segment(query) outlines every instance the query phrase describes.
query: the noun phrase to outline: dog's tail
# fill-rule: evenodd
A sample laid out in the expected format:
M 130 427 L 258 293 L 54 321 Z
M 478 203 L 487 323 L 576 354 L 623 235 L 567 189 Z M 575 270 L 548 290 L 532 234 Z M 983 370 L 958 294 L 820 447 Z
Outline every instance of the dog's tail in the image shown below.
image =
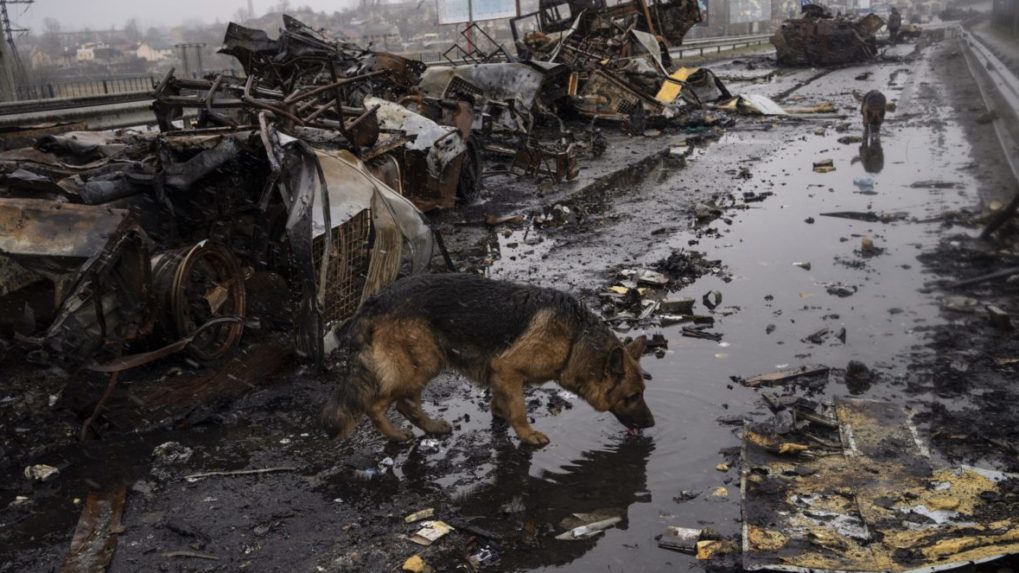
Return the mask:
M 371 368 L 371 317 L 360 315 L 354 319 L 349 335 L 349 349 L 346 376 L 341 380 L 322 413 L 322 423 L 328 432 L 341 438 L 348 437 L 360 421 L 371 402 L 376 398 L 379 388 L 377 377 Z

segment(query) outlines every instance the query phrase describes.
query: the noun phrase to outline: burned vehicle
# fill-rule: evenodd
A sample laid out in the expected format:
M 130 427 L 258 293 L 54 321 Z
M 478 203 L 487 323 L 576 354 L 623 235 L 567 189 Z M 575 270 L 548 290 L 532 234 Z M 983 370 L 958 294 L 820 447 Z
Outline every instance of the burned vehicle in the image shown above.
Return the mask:
M 246 325 L 292 332 L 297 349 L 310 359 L 320 358 L 326 326 L 351 316 L 362 299 L 392 281 L 404 265 L 408 272 L 421 272 L 430 262 L 433 236 L 419 210 L 373 175 L 362 161 L 345 149 L 314 148 L 269 127 L 262 129 L 201 130 L 160 134 L 72 133 L 44 138 L 37 146 L 0 154 L 0 301 L 0 333 L 5 346 L 22 345 L 34 360 L 69 365 L 89 364 L 106 372 L 134 366 L 185 348 L 197 362 L 214 363 L 227 356 L 237 344 Z
M 779 64 L 790 66 L 813 65 L 836 65 L 870 60 L 877 55 L 876 33 L 885 23 L 878 15 L 870 14 L 855 20 L 842 16 L 835 17 L 827 7 L 817 4 L 803 5 L 800 18 L 785 20 L 770 40 L 776 49 L 776 58 Z
M 293 18 L 284 15 L 284 27 L 278 40 L 270 38 L 265 32 L 230 23 L 221 52 L 236 57 L 246 73 L 245 79 L 222 75 L 198 80 L 175 77 L 172 70 L 156 88 L 154 108 L 162 131 L 176 130 L 186 108 L 198 111 L 197 128 L 256 126 L 263 112 L 296 137 L 313 141 L 322 136 L 321 130 L 333 133 L 327 138 L 340 139 L 377 174 L 406 195 L 422 210 L 453 207 L 457 202 L 471 202 L 480 189 L 480 155 L 472 153 L 468 143 L 471 121 L 464 125 L 438 125 L 432 120 L 412 112 L 396 112 L 387 104 L 407 96 L 416 88 L 425 65 L 391 54 L 366 50 L 345 42 L 330 39 Z M 423 162 L 422 152 L 432 158 Z M 434 152 L 423 149 L 435 145 Z
M 576 69 L 588 69 L 598 61 L 613 60 L 655 47 L 659 47 L 669 67 L 667 47 L 681 45 L 688 30 L 703 20 L 697 0 L 673 0 L 650 2 L 643 0 L 632 0 L 611 5 L 605 0 L 540 0 L 538 11 L 511 20 L 511 30 L 518 53 L 522 59 L 564 62 Z
M 33 360 L 115 373 L 185 349 L 198 363 L 216 363 L 231 354 L 246 328 L 255 326 L 289 333 L 298 352 L 313 361 L 322 359 L 326 330 L 350 317 L 364 299 L 404 273 L 422 272 L 429 266 L 435 236 L 414 201 L 428 208 L 453 204 L 468 155 L 464 130 L 443 126 L 373 94 L 398 97 L 416 82 L 420 69 L 414 63 L 328 41 L 290 18 L 280 40 L 271 40 L 262 32 L 230 25 L 224 50 L 239 58 L 247 78 L 176 79 L 171 70 L 155 90 L 153 106 L 161 132 L 74 132 L 43 137 L 34 145 L 0 153 L 0 339 L 0 351 L 16 344 Z M 200 110 L 195 125 L 184 125 L 186 108 Z
M 680 44 L 691 27 L 703 20 L 697 0 L 647 3 L 642 0 L 634 0 L 610 6 L 605 1 L 578 0 L 563 2 L 543 0 L 537 12 L 513 19 L 511 26 L 518 54 L 524 59 L 561 63 L 571 70 L 566 92 L 570 109 L 588 118 L 621 122 L 639 127 L 645 114 L 661 115 L 667 107 L 654 97 L 664 84 L 677 83 L 669 77 L 672 65 L 668 47 Z
M 436 120 L 460 125 L 463 130 L 469 129 L 478 151 L 509 159 L 511 169 L 517 168 L 528 174 L 557 181 L 574 179 L 579 172 L 573 138 L 555 111 L 555 103 L 563 97 L 570 72 L 565 65 L 536 62 L 497 62 L 454 66 L 432 66 L 425 71 L 417 88 L 418 96 L 404 100 L 407 105 Z

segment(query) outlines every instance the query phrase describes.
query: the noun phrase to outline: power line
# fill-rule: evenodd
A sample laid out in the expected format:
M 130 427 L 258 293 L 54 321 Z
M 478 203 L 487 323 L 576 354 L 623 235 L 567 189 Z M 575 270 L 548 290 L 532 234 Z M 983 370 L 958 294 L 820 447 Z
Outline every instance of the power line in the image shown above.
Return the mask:
M 18 51 L 14 35 L 27 32 L 27 29 L 14 27 L 9 16 L 8 5 L 19 4 L 28 5 L 33 4 L 35 0 L 0 0 L 0 23 L 8 49 L 5 58 L 6 62 L 0 62 L 0 67 L 9 67 L 15 87 L 27 84 L 27 73 Z

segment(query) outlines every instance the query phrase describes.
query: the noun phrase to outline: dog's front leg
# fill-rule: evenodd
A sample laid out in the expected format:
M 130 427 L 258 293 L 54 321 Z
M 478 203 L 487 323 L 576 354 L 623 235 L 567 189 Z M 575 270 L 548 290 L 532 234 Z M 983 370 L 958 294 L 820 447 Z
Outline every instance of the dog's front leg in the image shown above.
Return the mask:
M 410 440 L 414 437 L 413 432 L 409 429 L 398 428 L 391 423 L 386 414 L 391 402 L 390 397 L 384 397 L 369 406 L 367 413 L 369 418 L 378 430 L 382 434 L 392 441 L 403 442 Z
M 546 435 L 533 429 L 529 423 L 523 395 L 524 380 L 516 376 L 495 373 L 491 379 L 491 386 L 493 394 L 493 405 L 498 404 L 499 410 L 496 414 L 505 419 L 512 427 L 521 441 L 528 444 L 539 447 L 547 445 L 550 441 Z

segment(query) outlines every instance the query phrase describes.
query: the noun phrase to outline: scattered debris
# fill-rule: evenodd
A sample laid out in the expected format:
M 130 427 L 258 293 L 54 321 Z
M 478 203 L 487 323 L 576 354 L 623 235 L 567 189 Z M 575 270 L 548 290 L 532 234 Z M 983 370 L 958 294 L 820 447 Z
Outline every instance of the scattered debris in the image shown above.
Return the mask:
M 425 519 L 432 517 L 434 514 L 434 508 L 427 508 L 412 513 L 406 516 L 404 519 L 406 523 L 413 523 Z
M 25 477 L 30 480 L 38 482 L 49 482 L 57 478 L 60 474 L 59 469 L 53 466 L 42 464 L 34 464 L 36 465 L 27 466 L 23 472 Z
M 423 527 L 409 538 L 409 540 L 419 545 L 426 546 L 430 545 L 454 529 L 443 521 L 428 521 L 423 523 Z
M 298 467 L 285 466 L 283 467 L 278 467 L 255 469 L 224 471 L 215 471 L 192 474 L 184 476 L 185 480 L 192 483 L 208 477 L 224 476 L 228 477 L 233 476 L 257 475 L 269 473 L 298 471 Z
M 605 530 L 613 526 L 623 520 L 617 516 L 577 526 L 555 537 L 558 540 L 580 540 L 592 538 L 600 534 Z
M 874 372 L 862 362 L 855 360 L 851 360 L 846 367 L 845 382 L 847 387 L 852 395 L 858 395 L 867 391 L 872 385 L 875 380 L 876 376 Z
M 718 538 L 718 534 L 712 530 L 707 528 L 702 529 L 684 528 L 673 526 L 667 526 L 664 534 L 655 537 L 659 547 L 690 554 L 696 554 L 698 542 L 709 540 L 714 540 Z
M 193 456 L 193 450 L 175 441 L 168 441 L 157 446 L 153 449 L 152 456 L 157 464 L 184 464 Z
M 872 212 L 845 211 L 841 212 L 835 212 L 819 213 L 822 216 L 842 218 L 867 222 L 875 222 L 888 223 L 903 220 L 909 217 L 907 213 L 900 213 L 880 214 Z
M 722 300 L 722 293 L 716 290 L 710 291 L 704 294 L 702 298 L 702 302 L 709 310 L 713 310 L 721 304 Z
M 738 381 L 743 385 L 748 387 L 771 386 L 788 382 L 801 378 L 814 376 L 827 375 L 830 369 L 824 366 L 817 366 L 813 367 L 803 366 L 796 369 L 782 370 L 765 374 L 758 375 Z
M 941 303 L 942 308 L 956 312 L 971 313 L 976 311 L 980 304 L 978 300 L 974 298 L 966 296 L 947 296 L 942 298 Z
M 826 287 L 826 293 L 843 298 L 851 296 L 857 292 L 858 287 L 854 286 L 848 286 L 841 283 L 834 283 Z
M 723 339 L 723 335 L 720 333 L 715 333 L 704 330 L 705 327 L 683 327 L 682 331 L 682 335 L 686 337 L 702 339 L 718 342 Z
M 126 497 L 126 488 L 122 487 L 113 492 L 103 493 L 90 492 L 87 497 L 80 517 L 72 536 L 70 548 L 61 566 L 60 571 L 79 572 L 106 571 L 113 558 L 119 534 L 125 530 L 121 521 Z
M 860 193 L 868 194 L 874 192 L 875 182 L 873 178 L 869 177 L 858 177 L 853 180 L 854 185 Z
M 993 327 L 1005 331 L 1012 331 L 1013 326 L 1010 315 L 1004 310 L 998 306 L 994 305 L 986 305 L 987 316 Z
M 678 495 L 673 497 L 673 502 L 680 503 L 692 500 L 698 497 L 700 495 L 696 492 L 693 492 L 685 490 L 682 490 Z
M 813 171 L 819 173 L 828 173 L 836 170 L 832 159 L 824 159 L 819 161 L 815 161 L 813 164 Z
M 837 455 L 798 459 L 793 467 L 788 457 L 763 446 L 748 436 L 744 443 L 742 486 L 744 493 L 743 566 L 746 570 L 879 571 L 904 572 L 961 565 L 1019 552 L 1015 512 L 1002 514 L 994 504 L 1014 488 L 1014 476 L 967 467 L 953 468 L 939 467 L 928 457 L 906 412 L 893 403 L 857 400 L 837 400 L 834 405 L 837 427 L 810 428 L 812 432 L 824 432 L 823 440 L 835 446 Z
M 415 554 L 404 562 L 402 566 L 402 570 L 412 573 L 426 573 L 431 570 L 431 569 L 420 555 Z

